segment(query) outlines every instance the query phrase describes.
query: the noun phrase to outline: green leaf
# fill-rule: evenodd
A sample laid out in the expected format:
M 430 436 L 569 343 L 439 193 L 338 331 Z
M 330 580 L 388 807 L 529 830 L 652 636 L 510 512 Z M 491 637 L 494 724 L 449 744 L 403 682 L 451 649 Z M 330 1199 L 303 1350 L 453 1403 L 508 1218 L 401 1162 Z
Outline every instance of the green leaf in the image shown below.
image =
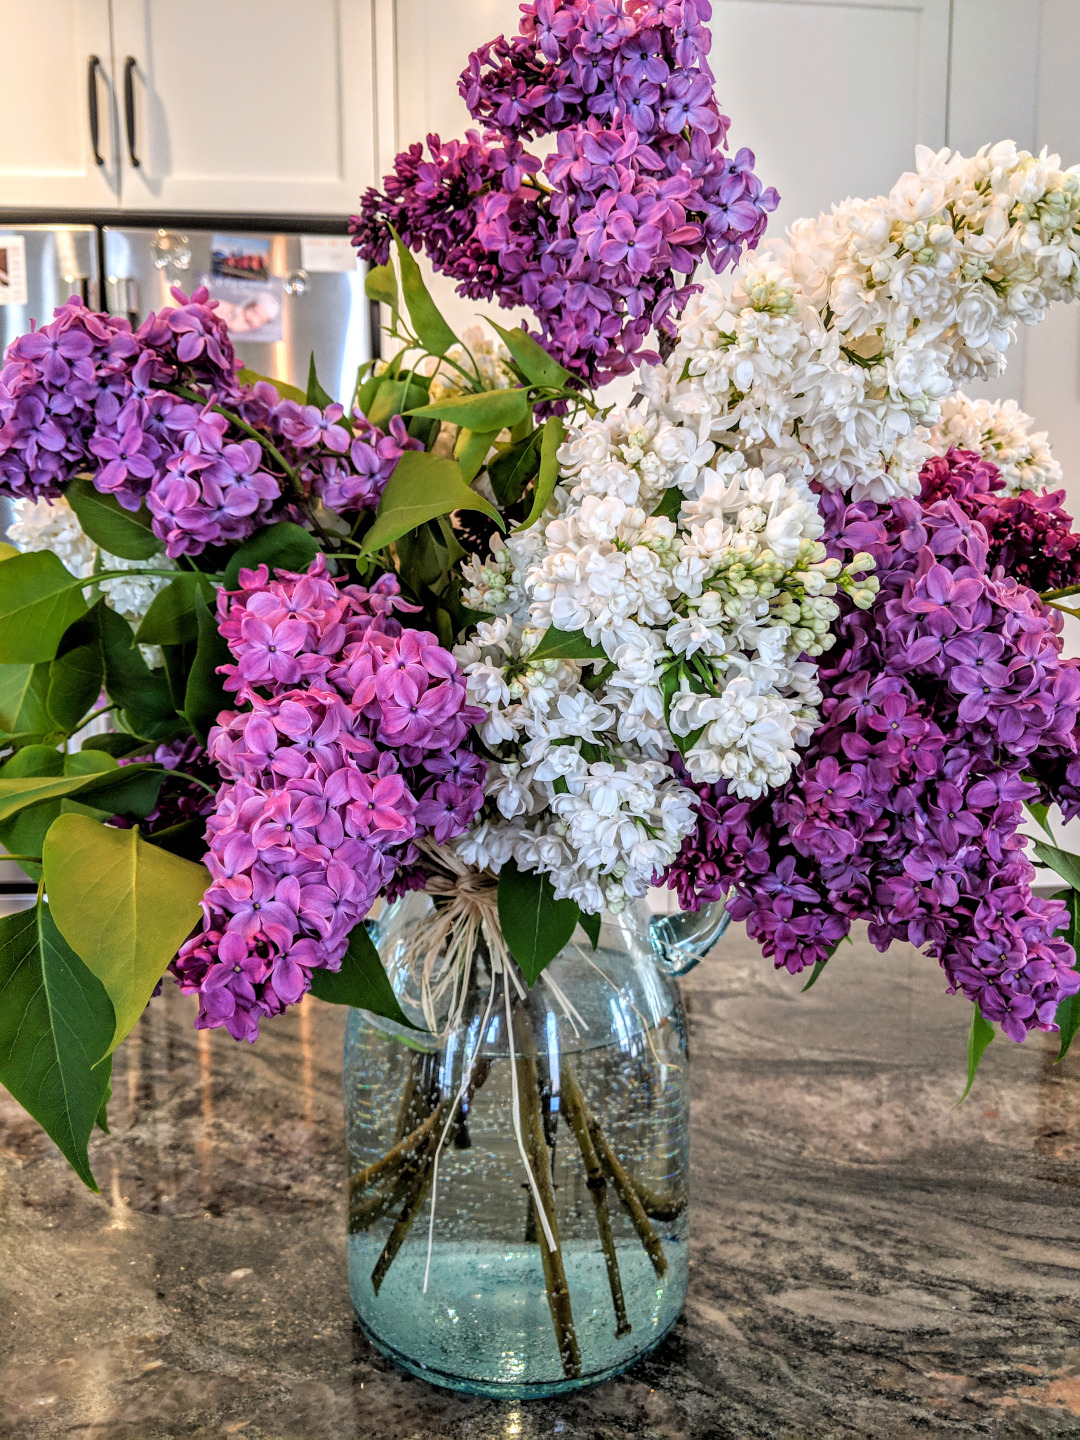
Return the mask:
M 31 775 L 23 778 L 6 771 L 0 775 L 0 823 L 32 806 L 77 795 L 82 799 L 92 795 L 96 806 L 114 813 L 140 813 L 134 806 L 144 804 L 150 798 L 143 815 L 152 807 L 156 793 L 154 786 L 160 787 L 164 772 L 158 766 L 136 763 L 121 769 L 113 767 L 105 771 L 72 768 L 65 773 Z M 106 761 L 112 758 L 103 752 L 83 750 L 68 759 L 86 764 L 86 757 L 96 756 Z M 20 751 L 12 760 L 20 758 L 26 751 Z M 36 749 L 48 747 L 26 747 Z
M 1036 840 L 1034 844 L 1034 853 L 1039 862 L 1053 870 L 1075 890 L 1080 890 L 1080 858 L 1055 846 Z
M 563 367 L 544 350 L 537 340 L 522 328 L 505 329 L 490 319 L 488 322 L 501 338 L 521 371 L 532 384 L 552 388 L 565 388 L 573 378 L 570 372 Z
M 414 379 L 394 379 L 385 374 L 376 378 L 377 386 L 367 406 L 361 405 L 361 409 L 372 424 L 386 430 L 392 418 L 411 407 L 426 404 L 428 392 Z
M 105 989 L 59 934 L 48 908 L 39 901 L 36 907 L 0 919 L 0 1081 L 57 1144 L 85 1184 L 97 1191 L 86 1148 L 109 1085 L 109 1068 L 98 1064 L 108 1048 L 114 1028 L 113 1011 Z
M 487 472 L 492 489 L 499 504 L 505 509 L 517 504 L 521 499 L 527 487 L 539 470 L 541 438 L 544 432 L 542 428 L 535 430 L 516 444 L 504 450 L 488 463 Z
M 526 392 L 522 389 L 486 391 L 478 394 L 455 394 L 404 412 L 409 416 L 428 417 L 459 425 L 475 431 L 497 432 L 515 426 L 529 415 L 531 408 Z
M 555 626 L 550 626 L 536 647 L 526 658 L 528 662 L 544 659 L 562 659 L 582 661 L 595 660 L 605 660 L 606 656 L 601 646 L 589 641 L 583 631 L 570 632 L 558 630 Z
M 316 370 L 314 352 L 310 354 L 306 396 L 306 404 L 315 406 L 321 410 L 325 410 L 330 405 L 334 403 L 333 397 L 328 394 L 319 382 Z
M 224 689 L 222 676 L 218 675 L 218 668 L 232 659 L 226 642 L 219 632 L 216 620 L 200 594 L 196 601 L 198 632 L 197 648 L 189 675 L 185 696 L 184 713 L 189 725 L 204 745 L 211 727 L 216 723 L 219 712 L 232 704 L 231 697 Z
M 1023 803 L 1032 817 L 1052 842 L 1054 838 L 1053 833 L 1048 823 L 1049 807 L 1036 801 L 1027 801 Z
M 463 427 L 459 433 L 455 447 L 455 457 L 465 482 L 471 484 L 483 466 L 491 449 L 498 431 L 473 431 Z M 496 499 L 500 498 L 496 490 Z
M 587 914 L 581 911 L 578 918 L 578 922 L 585 931 L 590 940 L 593 951 L 597 949 L 601 933 L 602 915 L 598 914 Z
M 104 681 L 104 666 L 100 647 L 96 644 L 78 645 L 60 655 L 50 664 L 47 704 L 50 717 L 54 725 L 69 733 L 78 728 L 78 722 L 92 710 L 101 693 Z
M 995 1036 L 994 1026 L 983 1017 L 977 1005 L 973 1008 L 972 1019 L 967 1042 L 967 1083 L 962 1095 L 954 1108 L 958 1108 L 966 1099 L 972 1088 L 984 1052 Z
M 76 477 L 64 492 L 85 532 L 104 551 L 128 560 L 145 560 L 160 552 L 164 543 L 152 532 L 152 517 L 144 504 L 137 512 L 124 509 L 112 495 L 98 491 L 90 481 Z
M 676 520 L 681 509 L 685 497 L 680 489 L 675 485 L 666 490 L 652 513 L 653 517 Z
M 113 1050 L 136 1023 L 170 960 L 199 921 L 201 899 L 210 879 L 205 869 L 144 841 L 136 829 L 115 829 L 74 813 L 58 816 L 46 837 L 43 850 L 45 888 L 58 930 L 105 988 L 115 1012 L 115 1031 L 102 1052 Z
M 195 600 L 199 594 L 210 605 L 214 595 L 214 587 L 206 576 L 198 572 L 179 572 L 175 580 L 169 582 L 153 599 L 135 634 L 137 644 L 173 645 L 192 643 L 198 639 L 198 630 Z
M 47 732 L 54 727 L 47 707 L 47 698 L 50 676 L 50 668 L 48 662 L 37 665 L 0 665 L 0 729 L 10 734 Z
M 559 476 L 559 465 L 557 453 L 565 437 L 565 427 L 560 417 L 552 416 L 545 421 L 543 428 L 539 473 L 534 488 L 532 505 L 529 514 L 514 533 L 518 533 L 529 528 L 541 518 L 550 500 Z
M 364 550 L 369 553 L 376 551 L 429 520 L 464 509 L 481 511 L 503 525 L 498 512 L 487 500 L 464 483 L 459 466 L 454 462 L 425 452 L 406 451 L 401 457 L 386 485 L 379 503 L 375 522 L 363 538 Z
M 21 552 L 14 546 L 7 542 L 0 542 L 0 562 L 11 558 Z
M 267 564 L 272 578 L 275 568 L 301 573 L 307 570 L 319 552 L 318 540 L 310 532 L 291 522 L 280 521 L 259 531 L 239 548 L 229 561 L 224 573 L 223 589 L 234 590 L 239 586 L 239 569 L 255 569 L 261 564 Z
M 329 1003 L 352 1006 L 389 1019 L 412 1030 L 420 1028 L 411 1023 L 402 1010 L 365 924 L 361 922 L 350 933 L 347 949 L 337 972 L 314 968 L 311 973 L 311 992 L 318 998 Z
M 110 701 L 120 706 L 125 727 L 147 739 L 164 739 L 178 732 L 179 724 L 166 677 L 161 671 L 150 671 L 137 646 L 130 624 L 102 599 L 66 631 L 60 646 L 61 657 L 84 648 L 98 652 L 104 676 L 104 686 Z M 89 657 L 84 654 L 80 662 L 89 666 Z
M 243 366 L 237 373 L 236 377 L 240 384 L 252 387 L 261 382 L 267 383 L 273 386 L 282 399 L 289 399 L 301 405 L 307 403 L 305 392 L 299 388 L 279 379 L 261 374 Z
M 65 755 L 58 747 L 42 744 L 31 744 L 24 747 L 0 766 L 0 779 L 17 779 L 60 776 L 64 774 Z
M 396 319 L 399 308 L 399 295 L 396 275 L 392 264 L 388 264 L 371 267 L 367 270 L 364 283 L 365 293 L 367 299 L 387 304 Z
M 404 299 L 415 332 L 425 349 L 432 355 L 443 356 L 454 345 L 458 343 L 456 336 L 438 309 L 427 288 L 416 260 L 394 231 Z
M 204 838 L 207 821 L 201 817 L 196 817 L 144 836 L 147 842 L 185 859 L 199 863 L 204 859 L 208 848 Z
M 105 1091 L 95 1121 L 95 1126 L 100 1129 L 106 1134 L 111 1134 L 108 1122 L 107 1108 L 112 1096 L 112 1085 L 111 1081 L 112 1069 L 112 1054 L 99 1063 L 99 1068 L 105 1071 L 107 1076 Z
M 840 945 L 846 939 L 848 943 L 852 943 L 848 935 L 838 940 L 831 946 L 825 959 L 815 962 L 810 977 L 802 987 L 800 993 L 804 993 L 813 987 L 816 983 L 829 960 L 834 956 Z
M 531 988 L 543 970 L 570 939 L 579 920 L 579 907 L 571 900 L 556 900 L 551 882 L 547 875 L 521 871 L 511 859 L 500 870 L 498 882 L 498 912 L 503 935 L 512 954 Z
M 1056 1011 L 1055 1018 L 1060 1034 L 1060 1044 L 1055 1063 L 1059 1063 L 1069 1051 L 1077 1031 L 1080 1027 L 1080 993 L 1066 997 L 1060 1002 Z M 1063 900 L 1069 912 L 1069 925 L 1064 937 L 1077 955 L 1077 961 L 1073 968 L 1080 971 L 1080 892 L 1070 889 L 1054 895 L 1055 899 Z
M 146 752 L 148 748 L 147 742 L 139 737 L 123 733 L 106 733 L 85 738 L 81 744 L 80 753 L 88 751 L 102 751 L 116 758 L 125 757 L 141 751 Z
M 0 564 L 0 663 L 9 664 L 46 662 L 52 660 L 66 631 L 87 609 L 79 583 L 67 570 L 55 554 L 43 551 L 16 555 Z

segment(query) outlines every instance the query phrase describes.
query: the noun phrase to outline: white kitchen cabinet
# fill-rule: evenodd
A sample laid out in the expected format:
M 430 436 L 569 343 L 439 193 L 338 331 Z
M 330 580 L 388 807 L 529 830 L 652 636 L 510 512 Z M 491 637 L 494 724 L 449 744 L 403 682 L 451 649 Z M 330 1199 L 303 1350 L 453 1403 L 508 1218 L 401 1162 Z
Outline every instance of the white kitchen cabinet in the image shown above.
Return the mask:
M 126 210 L 347 213 L 356 209 L 359 192 L 375 179 L 372 19 L 370 0 L 249 0 L 223 5 L 216 0 L 112 0 L 114 58 L 121 140 L 121 207 Z
M 118 176 L 111 85 L 112 59 L 108 0 L 0 0 L 0 206 L 108 208 L 117 204 Z M 91 109 L 95 99 L 98 117 L 96 154 L 92 136 Z

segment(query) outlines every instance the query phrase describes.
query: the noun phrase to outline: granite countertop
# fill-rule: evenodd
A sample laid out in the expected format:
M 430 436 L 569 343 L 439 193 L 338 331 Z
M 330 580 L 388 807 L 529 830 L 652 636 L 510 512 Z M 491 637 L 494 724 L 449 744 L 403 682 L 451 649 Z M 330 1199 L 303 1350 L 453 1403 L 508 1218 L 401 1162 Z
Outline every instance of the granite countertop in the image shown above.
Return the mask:
M 127 1440 L 242 1436 L 244 1440 L 538 1439 L 737 1439 L 1080 1436 L 1080 1053 L 1055 1067 L 1052 1037 L 990 1047 L 972 1098 L 959 1110 L 969 1006 L 945 995 L 937 967 L 903 946 L 879 957 L 864 940 L 841 952 L 811 993 L 772 969 L 736 926 L 686 983 L 694 1066 L 692 1273 L 687 1311 L 666 1343 L 624 1376 L 579 1395 L 519 1405 L 458 1396 L 397 1373 L 354 1330 L 346 1287 L 340 1053 L 344 1014 L 314 1001 L 270 1024 L 254 1049 L 191 1027 L 193 1007 L 169 985 L 116 1056 L 111 1134 L 91 1142 L 101 1196 L 89 1194 L 13 1101 L 0 1094 L 0 1436 Z

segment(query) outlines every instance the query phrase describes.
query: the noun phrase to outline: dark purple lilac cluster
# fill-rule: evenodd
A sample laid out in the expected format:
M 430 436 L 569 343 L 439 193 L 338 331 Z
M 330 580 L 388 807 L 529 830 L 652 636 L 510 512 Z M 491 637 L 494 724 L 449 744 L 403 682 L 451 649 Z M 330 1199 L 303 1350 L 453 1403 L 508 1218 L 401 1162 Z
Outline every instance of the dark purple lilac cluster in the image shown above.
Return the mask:
M 396 417 L 387 436 L 358 415 L 346 422 L 340 405 L 321 409 L 281 399 L 272 384 L 241 385 L 229 337 L 204 287 L 189 297 L 174 289 L 177 305 L 151 315 L 135 333 L 126 320 L 90 311 L 75 298 L 58 309 L 52 322 L 12 342 L 0 375 L 0 492 L 15 496 L 56 497 L 76 474 L 91 473 L 95 487 L 133 512 L 145 503 L 169 556 L 196 555 L 208 546 L 243 541 L 281 509 L 314 494 L 338 509 L 374 508 L 403 449 L 412 444 Z
M 225 1026 L 235 1038 L 255 1040 L 261 1015 L 276 1013 L 307 992 L 312 968 L 338 969 L 351 932 L 401 870 L 408 885 L 423 836 L 440 845 L 469 828 L 482 803 L 487 764 L 469 746 L 469 731 L 484 713 L 466 702 L 464 678 L 453 658 L 429 632 L 403 628 L 393 612 L 415 610 L 400 598 L 396 577 L 385 575 L 370 589 L 339 585 L 328 577 L 321 555 L 304 575 L 241 570 L 241 591 L 219 595 L 219 627 L 235 660 L 226 670 L 226 685 L 248 709 L 222 713 L 209 738 L 209 755 L 225 779 L 208 826 L 210 885 L 204 898 L 204 929 L 183 947 L 173 966 L 182 989 L 200 994 L 199 1027 Z
M 1072 531 L 1072 517 L 1062 508 L 1065 492 L 1022 492 L 1007 496 L 998 468 L 975 453 L 952 449 L 943 457 L 933 458 L 921 471 L 922 501 L 927 504 L 950 497 L 972 518 L 978 521 L 987 534 L 989 569 L 1000 565 L 1006 574 L 1039 593 L 1080 583 L 1080 533 Z
M 757 242 L 779 197 L 753 173 L 754 156 L 743 148 L 733 158 L 723 152 L 729 122 L 716 105 L 709 66 L 709 0 L 540 0 L 522 5 L 521 32 L 509 41 L 501 37 L 473 53 L 459 85 L 471 114 L 489 128 L 446 143 L 428 136 L 429 159 L 418 143 L 399 155 L 382 191 L 368 190 L 352 229 L 362 256 L 384 264 L 389 252 L 389 225 L 458 282 L 459 293 L 475 299 L 497 296 L 502 306 L 527 305 L 537 315 L 544 345 L 569 369 L 594 382 L 630 372 L 643 356 L 642 345 L 651 327 L 674 334 L 673 312 L 689 292 L 675 274 L 689 276 L 703 257 L 717 273 Z M 557 150 L 541 164 L 521 143 L 558 130 Z
M 723 786 L 701 788 L 700 824 L 667 878 L 687 908 L 735 891 L 729 907 L 780 966 L 794 972 L 825 959 L 856 918 L 868 920 L 870 938 L 880 950 L 898 938 L 928 949 L 944 966 L 951 990 L 960 990 L 1016 1041 L 1033 1028 L 1052 1029 L 1058 1002 L 1080 988 L 1072 949 L 1057 934 L 1067 922 L 1064 904 L 1032 896 L 1033 871 L 1018 830 L 1025 802 L 1039 793 L 1024 776 L 1039 762 L 1077 756 L 1080 667 L 1061 656 L 1060 616 L 1000 569 L 990 575 L 986 531 L 954 499 L 898 500 L 888 508 L 821 495 L 829 554 L 846 559 L 859 550 L 873 554 L 882 591 L 870 612 L 843 601 L 835 642 L 820 670 L 823 719 L 794 778 L 782 789 L 756 802 L 739 801 Z

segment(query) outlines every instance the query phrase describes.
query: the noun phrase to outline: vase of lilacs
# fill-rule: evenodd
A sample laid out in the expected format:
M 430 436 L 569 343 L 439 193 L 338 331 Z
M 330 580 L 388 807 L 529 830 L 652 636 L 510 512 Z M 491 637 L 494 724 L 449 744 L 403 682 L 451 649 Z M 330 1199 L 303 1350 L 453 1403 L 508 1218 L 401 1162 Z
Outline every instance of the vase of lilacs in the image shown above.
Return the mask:
M 778 964 L 815 982 L 857 919 L 880 948 L 901 937 L 932 955 L 972 1006 L 968 1085 L 992 1036 L 1056 1030 L 1064 1054 L 1080 1019 L 1074 944 L 1080 863 L 1046 839 L 1035 851 L 1070 887 L 1054 900 L 1036 897 L 1020 821 L 1080 811 L 1080 673 L 1062 653 L 1061 613 L 1080 590 L 1080 555 L 1045 438 L 1017 408 L 964 398 L 962 383 L 997 373 L 1016 327 L 1080 291 L 1080 177 L 1004 143 L 969 158 L 925 152 L 888 195 L 795 224 L 784 240 L 759 245 L 776 193 L 762 186 L 713 99 L 706 3 L 539 3 L 524 6 L 520 31 L 473 54 L 460 89 L 482 132 L 405 151 L 353 223 L 370 295 L 386 306 L 389 358 L 363 368 L 347 405 L 243 371 L 204 291 L 132 328 L 73 302 L 9 348 L 0 377 L 0 485 L 17 512 L 0 565 L 0 843 L 40 885 L 34 907 L 0 922 L 0 1077 L 92 1186 L 89 1140 L 106 1121 L 111 1057 L 167 973 L 199 1002 L 196 1023 L 242 1039 L 307 994 L 350 1007 L 346 1046 L 350 1275 L 356 1312 L 370 1337 L 401 1364 L 442 1383 L 504 1395 L 551 1394 L 621 1370 L 675 1324 L 687 1282 L 687 1054 L 676 980 L 735 915 Z M 421 250 L 473 300 L 529 307 L 536 325 L 457 337 L 431 300 L 412 250 Z M 682 914 L 650 918 L 643 901 L 652 883 L 677 889 Z M 605 404 L 603 381 L 634 375 L 630 405 Z M 557 147 L 541 162 L 525 146 L 554 131 Z

